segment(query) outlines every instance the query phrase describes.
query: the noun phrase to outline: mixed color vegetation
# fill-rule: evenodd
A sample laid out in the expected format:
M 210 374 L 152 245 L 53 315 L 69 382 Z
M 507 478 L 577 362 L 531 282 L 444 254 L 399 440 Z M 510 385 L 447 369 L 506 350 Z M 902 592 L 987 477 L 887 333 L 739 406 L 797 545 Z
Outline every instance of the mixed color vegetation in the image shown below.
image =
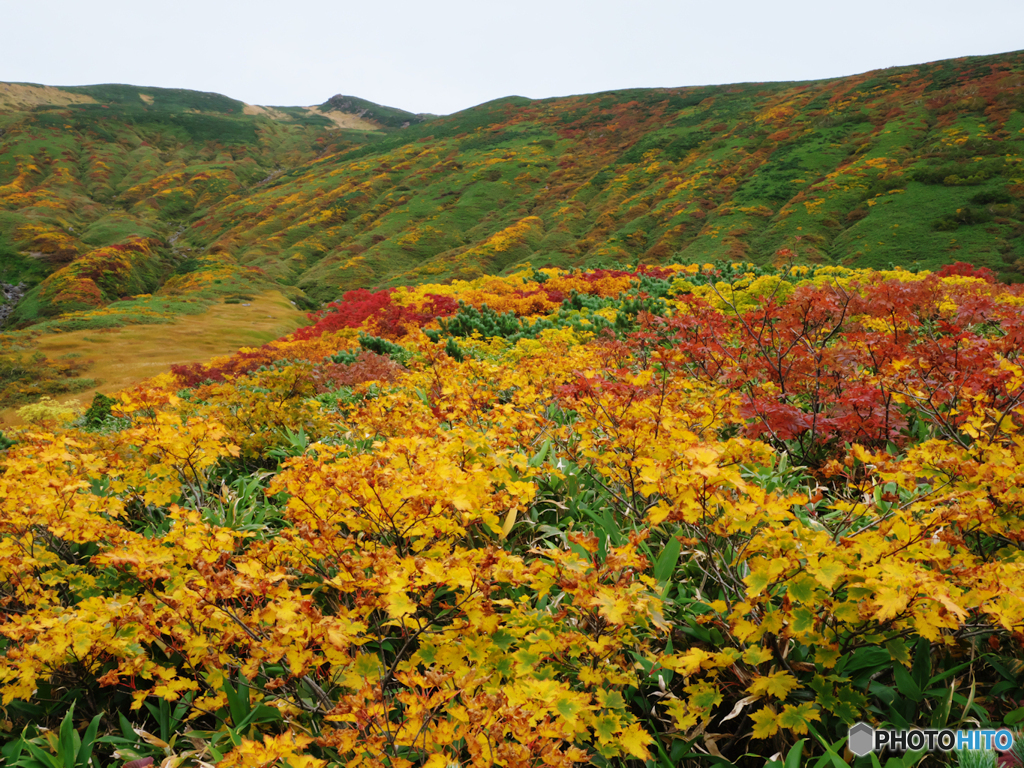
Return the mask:
M 75 414 L 44 403 L 3 454 L 0 483 L 0 709 L 8 766 L 145 764 L 247 766 L 491 766 L 880 765 L 844 751 L 847 725 L 858 720 L 901 727 L 988 727 L 1024 721 L 1024 525 L 1020 516 L 1024 483 L 1024 293 L 962 262 L 935 272 L 730 263 L 574 271 L 529 268 L 504 276 L 345 294 L 292 336 L 203 365 L 184 366 Z M 945 759 L 909 753 L 883 757 L 891 767 Z
M 18 407 L 23 426 L 0 433 L 0 765 L 27 768 L 107 766 L 572 766 L 881 766 L 846 750 L 847 725 L 859 720 L 899 728 L 1017 727 L 1024 719 L 1024 52 L 892 69 L 829 81 L 621 91 L 538 101 L 511 97 L 445 117 L 412 114 L 340 94 L 315 107 L 256 107 L 217 94 L 119 85 L 66 88 L 0 83 L 0 280 L 15 298 L 0 339 L 0 409 Z M 996 766 L 997 755 L 907 754 L 881 756 L 888 768 L 931 762 Z M 1024 766 L 1024 736 L 998 763 Z M 88 408 L 55 399 L 77 391 L 93 398 Z M 119 344 L 136 352 L 134 366 L 107 352 Z
M 992 270 L 1004 280 L 1019 280 L 1024 268 L 1024 52 L 941 62 L 825 81 L 622 91 L 537 101 L 512 97 L 441 118 L 412 114 L 339 95 L 316 108 L 256 108 L 217 94 L 115 85 L 59 89 L 6 85 L 0 98 L 0 282 L 26 281 L 32 289 L 11 320 L 18 327 L 144 293 L 160 294 L 175 275 L 192 275 L 191 293 L 218 279 L 258 277 L 311 308 L 348 290 L 507 273 L 519 268 L 737 260 L 769 265 L 784 248 L 804 262 L 883 268 L 893 265 L 933 269 L 961 259 Z M 89 280 L 75 262 L 107 263 L 113 248 L 146 249 L 145 258 L 121 259 L 102 284 Z

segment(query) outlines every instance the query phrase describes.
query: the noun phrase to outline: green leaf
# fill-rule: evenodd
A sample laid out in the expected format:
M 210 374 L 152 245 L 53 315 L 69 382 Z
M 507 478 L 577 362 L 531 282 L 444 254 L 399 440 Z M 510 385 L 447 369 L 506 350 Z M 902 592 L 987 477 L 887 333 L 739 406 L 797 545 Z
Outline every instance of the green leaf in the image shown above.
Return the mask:
M 655 579 L 659 584 L 667 582 L 670 580 L 675 570 L 681 551 L 681 545 L 679 539 L 673 536 L 668 539 L 654 566 L 654 575 Z
M 851 673 L 858 670 L 869 669 L 872 674 L 882 667 L 887 666 L 890 659 L 890 654 L 886 649 L 876 646 L 866 645 L 856 649 L 849 655 L 844 658 L 846 663 L 841 666 L 846 673 Z
M 546 438 L 537 453 L 528 460 L 528 465 L 532 467 L 541 467 L 551 448 L 551 438 Z
M 838 703 L 833 711 L 846 723 L 851 724 L 855 722 L 860 716 L 867 703 L 867 698 L 849 686 L 844 686 L 836 690 L 836 696 Z
M 429 665 L 434 663 L 437 650 L 435 646 L 431 643 L 424 641 L 420 646 L 418 650 L 418 655 L 425 663 Z M 492 639 L 496 639 L 498 634 L 507 634 L 502 631 L 495 634 Z M 500 642 L 495 643 L 501 647 Z M 502 647 L 502 650 L 506 650 L 506 647 Z
M 607 742 L 613 740 L 616 730 L 618 730 L 621 724 L 618 716 L 609 714 L 596 718 L 594 725 L 595 732 L 600 740 Z
M 893 666 L 894 675 L 897 688 L 900 694 L 905 697 L 916 703 L 920 702 L 923 697 L 920 689 L 911 675 L 901 664 L 898 663 Z
M 885 647 L 889 652 L 891 659 L 901 664 L 910 664 L 910 659 L 909 652 L 905 641 L 899 638 L 895 638 L 885 643 Z
M 502 629 L 501 629 L 493 633 L 491 637 L 492 643 L 505 653 L 512 646 L 515 640 L 515 636 L 508 632 Z
M 626 701 L 618 690 L 610 689 L 599 689 L 597 692 L 597 697 L 601 707 L 613 710 L 625 711 L 626 707 Z
M 802 603 L 809 603 L 813 600 L 813 595 L 817 582 L 810 574 L 802 573 L 788 581 L 786 585 L 787 592 L 793 600 Z
M 834 686 L 821 675 L 815 675 L 808 686 L 817 694 L 816 701 L 822 707 L 830 711 L 834 712 L 837 701 L 834 690 Z
M 815 623 L 815 615 L 813 611 L 803 606 L 795 608 L 792 612 L 793 620 L 791 627 L 793 631 L 798 633 L 813 632 Z
M 246 680 L 240 672 L 237 689 L 233 687 L 229 679 L 225 678 L 223 684 L 225 694 L 227 698 L 232 721 L 236 725 L 245 720 L 250 711 L 249 690 Z
M 119 712 L 118 714 L 120 727 L 125 738 L 133 741 L 137 736 L 130 722 L 123 713 Z
M 25 741 L 24 745 L 37 761 L 48 768 L 64 768 L 63 764 L 59 758 L 43 750 L 38 746 L 30 741 Z
M 529 669 L 535 666 L 540 659 L 540 655 L 527 649 L 521 649 L 513 655 L 516 661 L 521 665 Z
M 846 737 L 844 737 L 834 745 L 830 745 L 813 726 L 808 726 L 810 731 L 824 748 L 826 750 L 826 754 L 820 757 L 818 761 L 814 764 L 814 768 L 823 768 L 830 764 L 835 768 L 849 768 L 848 764 L 843 760 L 838 751 L 846 742 Z
M 800 762 L 803 752 L 803 746 L 806 740 L 804 739 L 800 739 L 792 746 L 785 759 L 783 768 L 800 768 Z
M 911 672 L 919 688 L 923 690 L 929 687 L 931 671 L 931 644 L 926 638 L 920 638 L 915 649 L 914 660 Z
M 86 730 L 81 740 L 81 744 L 76 757 L 76 764 L 80 766 L 88 766 L 92 757 L 93 746 L 96 740 L 98 729 L 102 714 L 97 714 L 92 720 Z
M 23 735 L 16 740 L 13 740 L 1 746 L 0 747 L 0 755 L 2 755 L 5 761 L 5 765 L 13 766 L 19 763 L 19 759 L 25 745 Z
M 1014 725 L 1024 720 L 1024 707 L 1021 707 L 1012 711 L 1005 716 L 1004 721 L 1005 725 Z
M 75 763 L 80 745 L 80 740 L 73 724 L 74 701 L 61 723 L 59 730 L 58 749 L 58 758 L 63 762 L 64 768 L 75 768 Z

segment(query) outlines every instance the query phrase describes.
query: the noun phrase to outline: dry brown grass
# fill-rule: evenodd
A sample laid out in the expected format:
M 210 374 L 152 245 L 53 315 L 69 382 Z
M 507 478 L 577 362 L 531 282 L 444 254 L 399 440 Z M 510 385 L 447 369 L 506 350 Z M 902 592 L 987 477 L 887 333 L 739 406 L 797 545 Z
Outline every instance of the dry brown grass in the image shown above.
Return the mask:
M 275 120 L 286 122 L 292 121 L 291 116 L 286 113 L 282 112 L 271 107 L 256 105 L 245 104 L 243 110 L 243 114 L 250 115 L 260 115 L 268 117 Z
M 84 375 L 102 382 L 98 387 L 60 398 L 63 403 L 73 399 L 86 406 L 97 392 L 109 394 L 170 370 L 171 365 L 206 361 L 214 357 L 231 354 L 242 347 L 258 346 L 287 334 L 308 322 L 305 313 L 296 309 L 280 292 L 272 291 L 255 297 L 249 304 L 217 304 L 201 315 L 184 316 L 172 325 L 142 325 L 104 330 L 89 330 L 39 335 L 32 340 L 32 348 L 55 360 L 70 353 L 95 362 Z M 0 410 L 0 427 L 21 424 L 14 409 Z
M 75 103 L 95 103 L 95 99 L 89 96 L 67 92 L 55 87 L 17 84 L 11 83 L 0 83 L 0 108 L 7 109 L 24 109 L 39 105 L 63 105 Z
M 307 112 L 314 115 L 320 115 L 328 118 L 340 128 L 352 130 L 356 130 L 375 131 L 380 130 L 380 125 L 374 122 L 367 120 L 356 115 L 335 110 L 323 111 L 314 106 L 305 108 Z
M 338 128 L 353 130 L 376 131 L 380 130 L 380 125 L 374 122 L 352 114 L 335 110 L 323 111 L 317 106 L 304 107 L 307 114 L 328 117 Z M 293 116 L 270 107 L 246 104 L 243 109 L 243 113 L 249 115 L 262 115 L 283 122 L 294 122 Z

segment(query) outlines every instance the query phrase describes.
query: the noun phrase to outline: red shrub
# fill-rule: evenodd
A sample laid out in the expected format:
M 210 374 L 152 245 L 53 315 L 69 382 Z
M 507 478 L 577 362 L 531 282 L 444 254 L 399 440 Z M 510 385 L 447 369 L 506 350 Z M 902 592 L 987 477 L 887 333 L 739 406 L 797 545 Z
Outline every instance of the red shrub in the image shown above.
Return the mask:
M 950 265 L 944 265 L 937 273 L 938 277 L 960 276 L 964 276 L 980 278 L 990 283 L 995 283 L 995 273 L 990 269 L 986 267 L 977 267 L 967 262 L 958 261 Z
M 390 304 L 391 289 L 371 293 L 365 289 L 357 289 L 345 293 L 340 302 L 329 303 L 324 309 L 317 313 L 310 313 L 308 316 L 315 324 L 295 330 L 293 339 L 304 340 L 318 337 L 325 333 L 343 329 L 359 327 L 368 318 Z
M 325 363 L 314 368 L 312 374 L 317 393 L 336 391 L 340 386 L 350 386 L 367 381 L 390 381 L 395 379 L 404 369 L 388 357 L 364 350 L 358 356 L 354 362 L 349 364 Z

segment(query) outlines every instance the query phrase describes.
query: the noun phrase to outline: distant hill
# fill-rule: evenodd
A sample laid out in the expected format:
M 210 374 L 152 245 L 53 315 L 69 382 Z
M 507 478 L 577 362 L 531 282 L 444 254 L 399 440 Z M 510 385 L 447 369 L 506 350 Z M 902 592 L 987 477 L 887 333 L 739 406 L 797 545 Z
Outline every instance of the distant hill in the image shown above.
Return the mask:
M 70 311 L 95 310 L 141 290 L 160 295 L 207 291 L 230 280 L 260 280 L 282 288 L 299 305 L 313 306 L 352 288 L 463 278 L 507 271 L 524 264 L 560 266 L 725 259 L 762 263 L 789 260 L 873 267 L 898 266 L 932 268 L 959 260 L 990 268 L 1006 281 L 1024 278 L 1024 52 L 889 69 L 824 81 L 627 90 L 536 101 L 512 96 L 444 117 L 417 115 L 340 94 L 315 107 L 256 107 L 217 94 L 119 85 L 60 88 L 0 83 L 0 282 L 26 282 L 31 288 L 11 318 L 22 327 Z M 145 253 L 113 269 L 109 249 L 143 241 Z
M 373 121 L 382 127 L 395 128 L 404 128 L 410 125 L 423 122 L 435 116 L 409 113 L 403 110 L 383 106 L 355 97 L 338 94 L 332 97 L 319 108 L 324 112 L 336 110 L 344 113 L 357 115 L 362 118 Z

